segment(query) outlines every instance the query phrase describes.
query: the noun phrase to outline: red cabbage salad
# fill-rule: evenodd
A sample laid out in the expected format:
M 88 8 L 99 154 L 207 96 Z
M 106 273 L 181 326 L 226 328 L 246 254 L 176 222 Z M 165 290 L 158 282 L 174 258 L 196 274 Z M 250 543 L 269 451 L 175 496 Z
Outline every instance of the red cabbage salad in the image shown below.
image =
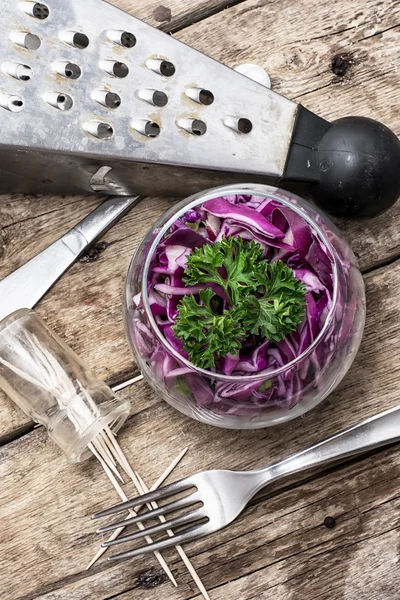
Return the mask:
M 334 261 L 330 251 L 316 231 L 302 215 L 276 199 L 250 195 L 232 195 L 210 199 L 191 209 L 177 219 L 161 239 L 151 260 L 147 283 L 149 306 L 160 333 L 173 349 L 173 354 L 155 335 L 145 318 L 141 293 L 134 298 L 137 313 L 134 323 L 139 351 L 169 391 L 204 409 L 220 414 L 242 415 L 251 418 L 272 407 L 291 408 L 298 403 L 305 389 L 318 383 L 318 379 L 334 350 L 340 324 L 330 323 L 322 342 L 288 369 L 284 367 L 307 351 L 322 331 L 332 308 L 334 299 Z M 342 256 L 342 268 L 347 268 Z M 269 376 L 278 369 L 280 373 Z

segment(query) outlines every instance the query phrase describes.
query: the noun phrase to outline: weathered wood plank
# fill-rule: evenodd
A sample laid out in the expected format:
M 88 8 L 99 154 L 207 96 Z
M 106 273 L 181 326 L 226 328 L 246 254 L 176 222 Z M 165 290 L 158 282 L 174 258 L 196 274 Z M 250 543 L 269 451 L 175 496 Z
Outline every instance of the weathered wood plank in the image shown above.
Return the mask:
M 167 584 L 156 591 L 145 591 L 137 587 L 137 576 L 155 563 L 150 556 L 128 565 L 111 566 L 104 562 L 92 573 L 81 572 L 98 545 L 87 517 L 94 511 L 117 500 L 95 460 L 81 466 L 68 466 L 43 431 L 36 431 L 2 448 L 0 456 L 2 483 L 0 490 L 0 526 L 2 533 L 0 596 L 8 600 L 7 591 L 13 588 L 12 600 L 27 600 L 38 596 L 53 600 L 105 600 L 116 594 L 127 594 L 125 598 L 171 599 L 172 592 Z M 341 547 L 353 546 L 357 556 L 364 554 L 356 545 L 370 538 L 382 536 L 398 525 L 398 498 L 399 456 L 395 447 L 374 457 L 318 477 L 266 501 L 257 500 L 243 519 L 211 539 L 194 544 L 189 550 L 208 588 L 218 587 L 216 598 L 222 597 L 222 585 L 227 585 L 226 596 L 247 600 L 268 589 L 269 585 L 286 585 L 286 576 L 305 582 L 310 562 L 316 560 L 319 586 L 330 580 L 324 566 Z M 150 484 L 183 446 L 190 445 L 190 453 L 173 477 L 178 478 L 200 469 L 217 467 L 246 468 L 264 465 L 398 403 L 399 368 L 395 359 L 400 333 L 400 324 L 397 318 L 400 283 L 400 266 L 399 262 L 368 275 L 366 279 L 369 302 L 369 314 L 366 337 L 351 373 L 328 400 L 303 418 L 281 427 L 252 432 L 216 430 L 185 418 L 150 393 L 143 398 L 144 386 L 125 391 L 133 400 L 136 413 L 121 433 L 121 443 L 129 459 Z M 196 593 L 191 582 L 171 553 L 171 559 L 183 584 L 174 597 L 188 600 Z M 332 531 L 321 525 L 327 514 L 338 518 L 338 527 Z M 250 576 L 248 584 L 252 595 L 241 595 L 246 587 L 228 581 Z M 360 568 L 348 549 L 348 563 L 356 574 Z M 385 556 L 393 555 L 393 537 L 388 537 Z M 379 582 L 369 584 L 374 594 L 379 592 Z M 251 583 L 258 575 L 259 585 Z M 372 541 L 365 546 L 369 552 Z
M 306 1 L 296 4 L 295 11 L 290 0 L 279 3 L 279 10 L 274 10 L 274 3 L 249 1 L 186 29 L 178 37 L 232 66 L 242 61 L 254 61 L 265 65 L 273 76 L 275 88 L 289 96 L 297 94 L 299 89 L 311 90 L 307 82 L 315 82 L 319 68 L 325 77 L 320 87 L 307 102 L 310 109 L 319 110 L 319 97 L 331 107 L 333 117 L 351 111 L 377 116 L 396 129 L 400 122 L 393 103 L 387 101 L 398 89 L 399 71 L 394 70 L 389 79 L 385 65 L 390 60 L 399 62 L 394 28 L 386 33 L 391 38 L 368 37 L 370 22 L 382 29 L 399 22 L 399 3 L 385 2 L 377 8 L 374 2 L 366 3 L 357 14 L 350 5 L 343 10 L 324 1 L 313 18 L 313 39 L 308 41 L 308 6 Z M 124 278 L 130 257 L 142 236 L 157 216 L 172 200 L 151 200 L 140 205 L 105 237 L 112 245 L 93 263 L 76 265 L 59 283 L 39 307 L 39 311 L 88 363 L 100 376 L 114 381 L 135 369 L 123 333 L 120 299 Z M 9 202 L 0 204 L 0 222 L 9 225 L 0 230 L 0 278 L 5 276 L 55 239 L 86 214 L 99 200 L 92 197 L 81 199 L 66 198 L 57 200 L 46 198 L 26 198 L 12 197 Z M 400 203 L 387 214 L 368 222 L 345 222 L 341 224 L 364 269 L 371 270 L 375 265 L 384 264 L 400 255 L 400 237 L 398 225 Z M 371 92 L 376 100 L 370 105 L 368 70 L 365 62 L 350 65 L 350 72 L 338 86 L 334 82 L 339 78 L 331 72 L 331 59 L 342 50 L 362 43 L 368 44 L 368 65 L 374 65 Z M 28 422 L 5 399 L 0 398 L 0 436 L 13 433 Z M 312 48 L 317 44 L 313 58 L 305 61 L 290 60 L 295 47 L 298 56 L 303 56 L 304 47 Z M 350 22 L 348 31 L 342 26 L 346 19 Z M 364 81 L 363 94 L 359 94 L 360 84 Z
M 177 33 L 176 37 L 230 66 L 235 66 L 250 59 L 265 68 L 270 75 L 274 90 L 290 98 L 299 100 L 312 110 L 329 119 L 338 118 L 347 114 L 362 114 L 380 119 L 400 133 L 399 111 L 395 99 L 400 78 L 398 45 L 400 20 L 400 6 L 396 0 L 388 0 L 380 3 L 370 0 L 358 4 L 337 2 L 332 4 L 329 0 L 323 0 L 313 7 L 312 21 L 310 17 L 310 3 L 306 0 L 300 0 L 294 4 L 291 0 L 250 0 Z
M 125 338 L 122 310 L 124 280 L 131 257 L 141 238 L 154 219 L 154 213 L 161 213 L 172 201 L 164 199 L 154 199 L 140 205 L 106 236 L 108 247 L 91 262 L 78 263 L 67 273 L 40 304 L 37 310 L 45 319 L 87 363 L 97 376 L 115 384 L 138 373 Z M 79 203 L 68 206 L 52 215 L 58 217 L 52 222 L 51 235 L 47 232 L 49 215 L 44 215 L 32 221 L 28 221 L 4 230 L 6 237 L 4 260 L 0 266 L 0 277 L 7 272 L 7 265 L 14 260 L 16 267 L 63 233 L 69 226 L 71 208 L 75 209 L 73 223 L 83 217 L 88 207 L 84 204 Z M 0 395 L 0 438 L 17 435 L 19 430 L 31 422 L 4 395 Z M 349 233 L 353 233 L 364 247 L 365 267 L 371 267 L 367 253 L 376 254 L 378 250 L 374 244 L 373 221 L 370 226 L 357 223 L 349 226 Z M 24 246 L 19 242 L 24 238 Z M 398 256 L 395 248 L 393 255 Z M 382 226 L 385 217 L 381 217 Z M 16 229 L 15 234 L 10 232 Z
M 399 467 L 393 462 L 394 450 L 379 457 L 380 476 L 371 483 L 368 459 L 343 470 L 312 481 L 298 488 L 281 493 L 277 497 L 263 500 L 250 507 L 240 521 L 231 529 L 189 547 L 190 553 L 214 600 L 229 598 L 248 600 L 254 598 L 285 599 L 289 597 L 313 599 L 329 593 L 333 599 L 358 597 L 356 589 L 364 589 L 363 598 L 389 598 L 379 593 L 392 589 L 398 575 L 396 567 L 399 518 L 397 513 L 399 502 L 395 485 L 389 485 L 383 503 L 380 492 L 393 468 Z M 131 570 L 127 562 L 125 566 L 98 573 L 95 580 L 78 581 L 39 597 L 44 600 L 84 600 L 94 596 L 100 600 L 117 597 L 122 600 L 170 598 L 171 594 L 167 584 L 157 589 L 144 591 L 133 578 L 128 593 L 121 592 L 126 582 L 122 580 Z M 186 575 L 180 565 L 176 565 L 176 572 L 182 585 L 172 596 L 178 598 L 193 598 Z M 328 514 L 336 516 L 336 527 L 328 530 L 322 523 Z M 374 567 L 374 577 L 369 576 L 367 567 Z M 367 503 L 364 492 L 369 494 Z
M 24 221 L 33 220 L 38 217 L 47 215 L 50 220 L 50 214 L 61 211 L 71 204 L 84 205 L 87 203 L 87 210 L 89 210 L 92 202 L 94 207 L 100 200 L 83 194 L 82 196 L 68 197 L 64 196 L 60 197 L 49 196 L 13 194 L 14 195 L 0 195 L 0 231 L 2 235 L 0 249 L 0 258 L 2 258 L 3 249 L 7 241 L 4 231 L 6 228 Z M 54 216 L 55 220 L 58 217 Z

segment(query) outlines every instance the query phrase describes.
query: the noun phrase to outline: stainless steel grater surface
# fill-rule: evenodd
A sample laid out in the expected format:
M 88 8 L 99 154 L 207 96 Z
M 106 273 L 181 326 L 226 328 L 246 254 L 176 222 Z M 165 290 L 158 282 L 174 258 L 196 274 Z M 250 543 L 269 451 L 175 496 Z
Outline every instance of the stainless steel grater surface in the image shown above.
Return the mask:
M 371 216 L 389 208 L 400 195 L 400 141 L 387 127 L 369 118 L 349 117 L 330 123 L 239 73 L 217 62 L 102 0 L 47 0 L 43 2 L 0 0 L 0 192 L 71 193 L 84 191 L 118 195 L 188 195 L 210 186 L 239 181 L 308 185 L 310 196 L 327 210 L 345 216 Z
M 293 128 L 297 105 L 264 87 L 101 0 L 53 0 L 43 3 L 0 0 L 0 67 L 1 191 L 69 191 L 80 190 L 128 193 L 176 192 L 180 189 L 185 194 L 204 185 L 203 174 L 178 167 L 192 167 L 220 172 L 236 172 L 278 180 L 283 172 Z M 215 183 L 224 180 L 223 174 L 215 174 Z M 160 169 L 160 165 L 174 167 L 173 171 Z M 104 167 L 96 178 L 99 167 Z

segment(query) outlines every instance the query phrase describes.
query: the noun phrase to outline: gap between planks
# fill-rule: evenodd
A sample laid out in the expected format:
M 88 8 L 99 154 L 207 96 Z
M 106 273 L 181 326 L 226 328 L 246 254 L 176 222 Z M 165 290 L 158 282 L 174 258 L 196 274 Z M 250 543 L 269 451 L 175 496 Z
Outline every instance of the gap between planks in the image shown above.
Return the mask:
M 389 259 L 383 260 L 378 264 L 367 268 L 361 269 L 362 275 L 365 276 L 370 275 L 376 271 L 380 269 L 385 268 L 389 266 L 394 265 L 400 260 L 400 254 L 397 254 L 390 257 L 387 258 Z
M 202 21 L 212 17 L 224 11 L 237 6 L 243 3 L 247 2 L 247 0 L 228 0 L 213 8 L 207 11 L 200 9 L 192 14 L 190 18 L 189 16 L 181 21 L 183 22 L 174 27 L 168 29 L 160 28 L 172 35 L 184 30 Z

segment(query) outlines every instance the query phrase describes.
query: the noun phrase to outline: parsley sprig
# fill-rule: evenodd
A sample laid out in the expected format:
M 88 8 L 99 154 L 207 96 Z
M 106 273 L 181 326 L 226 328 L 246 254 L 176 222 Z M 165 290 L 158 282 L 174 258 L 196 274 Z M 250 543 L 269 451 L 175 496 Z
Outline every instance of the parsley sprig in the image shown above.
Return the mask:
M 217 311 L 217 303 L 211 303 L 216 296 L 211 288 L 199 291 L 200 303 L 198 303 L 194 295 L 187 295 L 178 306 L 179 316 L 173 329 L 176 335 L 182 339 L 185 350 L 187 351 L 192 362 L 201 368 L 208 369 L 215 367 L 215 356 L 220 357 L 239 352 L 241 348 L 241 340 L 245 339 L 246 332 L 242 324 L 242 317 L 239 307 L 231 311 L 225 310 L 219 315 Z
M 188 258 L 184 281 L 188 285 L 196 285 L 204 283 L 217 284 L 222 287 L 231 305 L 235 306 L 239 303 L 241 298 L 256 290 L 262 280 L 265 262 L 261 245 L 253 241 L 249 243 L 240 238 L 229 237 L 213 245 L 207 244 L 200 248 L 195 249 Z
M 224 292 L 226 299 L 222 300 L 211 287 L 200 291 L 197 298 L 193 295 L 186 295 L 178 305 L 178 315 L 173 329 L 176 336 L 181 339 L 192 363 L 201 368 L 208 369 L 215 369 L 215 361 L 229 354 L 235 355 L 241 350 L 243 342 L 252 334 L 277 342 L 296 330 L 304 317 L 306 308 L 304 284 L 295 278 L 292 270 L 281 261 L 270 263 L 265 259 L 261 245 L 254 241 L 248 242 L 240 238 L 231 237 L 195 250 L 189 255 L 184 282 L 188 285 L 210 284 L 220 286 Z M 223 306 L 227 299 L 229 309 Z

